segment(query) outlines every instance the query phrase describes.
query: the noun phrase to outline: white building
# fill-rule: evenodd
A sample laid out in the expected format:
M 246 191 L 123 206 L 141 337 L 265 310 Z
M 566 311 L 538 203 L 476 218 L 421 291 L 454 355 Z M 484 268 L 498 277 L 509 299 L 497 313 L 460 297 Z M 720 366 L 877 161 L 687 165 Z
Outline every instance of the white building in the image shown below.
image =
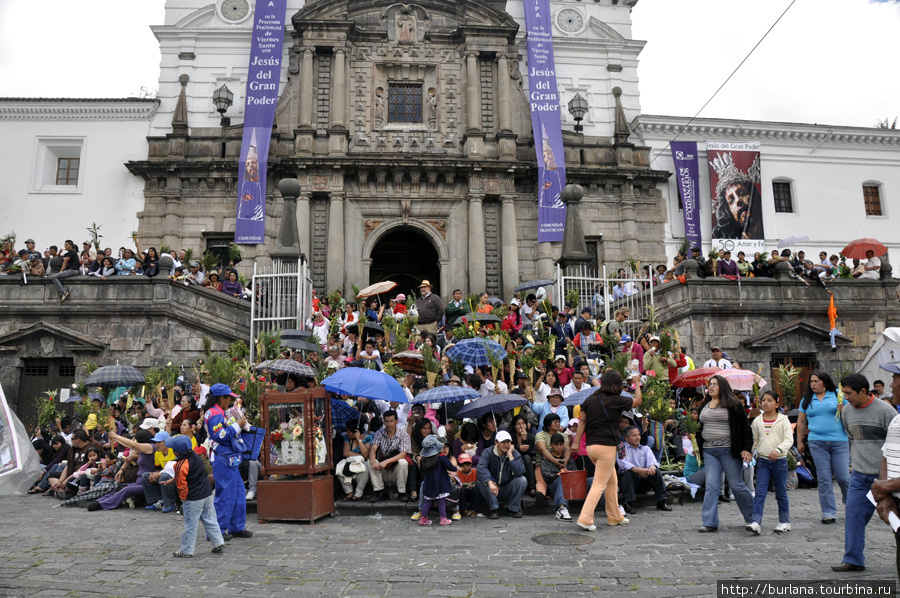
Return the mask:
M 96 222 L 100 227 L 102 247 L 133 246 L 130 233 L 137 228 L 137 212 L 143 208 L 143 181 L 129 173 L 124 165 L 127 161 L 143 159 L 146 155 L 146 136 L 158 104 L 156 100 L 138 99 L 44 99 L 0 98 L 0 160 L 3 184 L 0 188 L 0 212 L 3 216 L 0 234 L 17 233 L 17 248 L 24 248 L 24 239 L 35 238 L 37 249 L 42 251 L 51 245 L 61 246 L 66 239 L 74 240 L 80 251 L 82 241 L 90 239 L 86 229 Z

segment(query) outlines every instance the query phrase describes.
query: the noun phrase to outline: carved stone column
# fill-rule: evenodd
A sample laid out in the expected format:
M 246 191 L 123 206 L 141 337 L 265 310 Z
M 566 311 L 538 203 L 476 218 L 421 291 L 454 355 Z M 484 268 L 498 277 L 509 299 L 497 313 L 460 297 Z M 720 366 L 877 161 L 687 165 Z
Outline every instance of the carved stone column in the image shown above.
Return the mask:
M 497 90 L 499 117 L 499 132 L 512 132 L 512 117 L 509 61 L 507 55 L 503 54 L 499 54 L 497 59 L 498 65 L 497 86 Z
M 346 52 L 344 48 L 340 47 L 333 48 L 334 54 L 333 89 L 331 101 L 332 107 L 332 127 L 346 127 L 346 122 L 347 89 L 346 82 Z
M 300 98 L 299 123 L 301 127 L 312 127 L 313 101 L 314 101 L 313 68 L 314 48 L 310 47 L 305 47 L 302 52 L 301 66 L 300 71 Z
M 330 194 L 327 249 L 326 256 L 327 262 L 326 275 L 327 287 L 326 291 L 331 292 L 338 288 L 343 292 L 345 262 L 344 249 L 344 197 L 337 193 Z
M 482 128 L 481 117 L 481 102 L 480 77 L 478 59 L 479 53 L 476 51 L 470 51 L 466 53 L 466 79 L 467 101 L 467 131 L 476 132 L 480 132 Z
M 629 177 L 626 181 L 622 188 L 622 218 L 620 224 L 623 239 L 622 248 L 623 254 L 622 256 L 623 260 L 633 257 L 637 258 L 640 256 L 638 248 L 638 229 L 636 220 L 637 216 L 634 204 L 634 192 L 633 179 Z
M 510 297 L 514 294 L 514 290 L 519 282 L 519 266 L 518 245 L 516 224 L 515 195 L 503 195 L 501 199 L 501 261 L 503 297 Z
M 554 253 L 553 244 L 549 242 L 542 242 L 537 244 L 537 278 L 551 279 L 555 279 L 556 275 L 554 267 Z M 561 298 L 554 298 L 558 302 Z
M 310 211 L 311 193 L 301 193 L 297 199 L 297 208 L 296 219 L 298 231 L 298 240 L 301 253 L 305 253 L 309 259 L 312 253 L 310 238 Z
M 469 204 L 468 224 L 469 232 L 468 247 L 469 293 L 480 293 L 486 291 L 486 269 L 483 202 L 483 195 L 470 193 L 468 198 Z

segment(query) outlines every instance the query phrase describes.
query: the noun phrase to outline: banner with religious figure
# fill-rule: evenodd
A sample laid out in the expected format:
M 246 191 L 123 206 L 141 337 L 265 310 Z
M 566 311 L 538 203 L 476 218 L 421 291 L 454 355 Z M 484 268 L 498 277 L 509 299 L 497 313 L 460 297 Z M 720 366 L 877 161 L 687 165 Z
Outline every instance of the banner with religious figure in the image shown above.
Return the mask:
M 700 208 L 698 195 L 699 179 L 699 164 L 696 142 L 670 142 L 671 150 L 674 161 L 677 187 L 682 206 L 685 231 L 685 236 L 689 241 L 689 247 L 702 247 L 702 238 L 700 216 Z
M 251 44 L 249 68 L 245 98 L 244 120 L 239 168 L 235 244 L 263 244 L 265 240 L 265 221 L 267 160 L 279 88 L 283 50 L 283 38 L 286 16 L 286 0 L 258 0 L 253 19 L 254 26 Z
M 551 14 L 549 0 L 525 0 L 525 16 L 527 36 L 529 101 L 532 117 L 533 133 L 538 165 L 538 242 L 562 241 L 565 227 L 566 208 L 561 199 L 561 192 L 566 183 L 560 112 L 561 102 L 557 87 L 552 38 Z
M 744 251 L 748 258 L 755 252 L 765 250 L 765 237 L 763 223 L 759 142 L 727 142 L 707 141 L 707 151 L 712 209 L 712 232 L 713 248 L 721 251 L 730 249 L 736 258 L 737 251 Z

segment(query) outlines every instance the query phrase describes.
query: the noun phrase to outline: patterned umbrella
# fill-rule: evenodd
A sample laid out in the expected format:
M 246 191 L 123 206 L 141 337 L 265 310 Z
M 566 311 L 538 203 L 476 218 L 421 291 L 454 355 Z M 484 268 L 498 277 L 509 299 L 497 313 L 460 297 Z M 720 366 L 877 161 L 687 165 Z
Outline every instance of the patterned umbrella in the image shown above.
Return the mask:
M 768 382 L 756 373 L 748 370 L 736 369 L 729 369 L 719 372 L 719 375 L 726 379 L 734 390 L 748 391 L 752 390 L 754 383 L 758 383 L 760 388 L 766 385 Z
M 130 387 L 142 385 L 145 383 L 144 375 L 134 367 L 122 365 L 115 365 L 101 367 L 96 370 L 89 376 L 85 382 L 85 386 L 92 387 Z
M 426 390 L 417 395 L 411 402 L 423 404 L 434 403 L 452 403 L 467 400 L 476 399 L 480 396 L 479 392 L 467 387 L 445 385 Z
M 872 250 L 877 258 L 887 253 L 887 248 L 881 243 L 875 239 L 871 238 L 862 238 L 850 242 L 841 252 L 845 257 L 853 259 L 866 259 L 866 252 Z
M 469 365 L 474 367 L 487 366 L 491 364 L 490 356 L 493 355 L 496 360 L 501 360 L 507 357 L 507 353 L 498 342 L 482 338 L 471 338 L 462 340 L 448 349 L 445 354 L 452 360 L 457 360 L 461 362 L 465 365 Z
M 357 298 L 364 298 L 388 292 L 397 287 L 397 283 L 390 281 L 384 281 L 369 286 L 361 290 L 357 296 Z
M 279 372 L 291 374 L 302 377 L 315 378 L 316 374 L 315 370 L 309 366 L 293 360 L 285 359 L 277 359 L 261 363 L 254 368 L 257 370 L 267 369 L 275 372 Z
M 359 420 L 361 414 L 355 409 L 342 400 L 331 398 L 331 411 L 332 427 L 336 430 L 345 430 L 347 422 L 352 421 Z
M 586 399 L 600 389 L 592 386 L 569 396 L 562 404 L 565 406 L 571 406 L 582 405 Z M 622 391 L 622 397 L 633 398 L 631 394 Z
M 673 381 L 672 386 L 678 387 L 697 388 L 695 387 L 705 386 L 711 376 L 722 372 L 722 369 L 717 367 L 712 367 L 708 368 L 700 368 L 688 371 L 680 375 Z
M 545 286 L 553 285 L 556 281 L 548 279 L 535 279 L 519 284 L 513 291 L 517 293 L 526 290 L 536 289 Z
M 492 393 L 475 400 L 462 408 L 458 413 L 458 418 L 477 418 L 482 416 L 487 413 L 501 414 L 511 409 L 525 404 L 529 401 L 524 397 L 520 395 L 498 394 Z
M 349 367 L 340 370 L 322 381 L 322 385 L 325 389 L 338 394 L 367 398 L 375 400 L 393 401 L 399 403 L 409 403 L 407 395 L 398 382 L 391 376 L 380 371 L 357 367 Z
M 399 365 L 404 371 L 421 375 L 425 373 L 423 356 L 420 351 L 414 350 L 410 350 L 408 351 L 404 351 L 393 356 L 391 360 Z

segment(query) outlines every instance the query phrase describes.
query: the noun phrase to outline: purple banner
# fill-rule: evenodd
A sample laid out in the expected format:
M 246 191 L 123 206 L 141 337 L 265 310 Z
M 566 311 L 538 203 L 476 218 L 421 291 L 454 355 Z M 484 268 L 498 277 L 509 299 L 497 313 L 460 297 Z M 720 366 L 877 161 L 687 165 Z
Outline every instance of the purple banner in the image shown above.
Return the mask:
M 670 144 L 676 172 L 676 181 L 683 209 L 685 236 L 690 242 L 690 247 L 702 247 L 702 236 L 700 224 L 700 210 L 698 198 L 699 174 L 699 165 L 696 142 L 673 142 Z
M 560 109 L 561 103 L 557 87 L 552 38 L 551 14 L 549 0 L 525 0 L 525 16 L 527 35 L 529 99 L 539 174 L 538 197 L 538 242 L 562 241 L 565 227 L 566 208 L 561 199 L 561 193 L 566 181 L 561 126 Z
M 286 16 L 286 0 L 259 0 L 256 5 L 247 84 L 242 144 L 239 166 L 238 195 L 235 237 L 235 244 L 265 244 L 265 220 L 267 160 L 279 88 L 283 50 L 283 38 Z

